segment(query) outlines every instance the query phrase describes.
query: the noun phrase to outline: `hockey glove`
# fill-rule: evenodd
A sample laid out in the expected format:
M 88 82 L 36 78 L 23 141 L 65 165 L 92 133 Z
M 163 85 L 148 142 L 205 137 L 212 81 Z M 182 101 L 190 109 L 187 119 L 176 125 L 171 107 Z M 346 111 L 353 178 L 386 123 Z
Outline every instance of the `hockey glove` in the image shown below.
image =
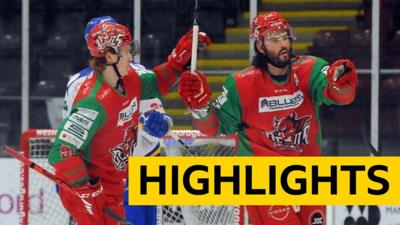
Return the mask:
M 79 198 L 81 200 L 80 205 L 77 205 L 77 207 L 81 207 L 82 212 L 88 213 L 96 218 L 102 218 L 102 216 L 104 205 L 104 198 L 102 194 L 103 190 L 103 186 L 101 184 L 101 180 L 97 179 L 91 182 L 87 182 L 85 185 L 74 187 L 73 189 L 76 193 L 76 194 Z
M 188 107 L 193 110 L 200 109 L 208 106 L 211 98 L 211 91 L 207 82 L 205 75 L 199 71 L 197 69 L 193 75 L 190 71 L 186 71 L 181 75 L 181 79 L 179 83 L 179 91 L 178 89 L 179 94 L 182 98 Z
M 356 86 L 358 82 L 358 78 L 354 64 L 349 60 L 345 59 L 339 59 L 331 64 L 328 69 L 327 72 L 327 76 L 330 83 L 331 84 L 337 88 L 340 89 L 351 86 L 354 87 Z
M 179 72 L 183 71 L 187 66 L 190 63 L 192 50 L 192 36 L 193 32 L 191 28 L 184 36 L 182 36 L 176 46 L 168 57 L 168 62 L 171 66 L 171 67 Z M 201 50 L 205 49 L 211 44 L 211 40 L 207 34 L 203 32 L 199 32 L 198 39 L 198 45 L 199 50 Z
M 144 131 L 153 136 L 158 138 L 162 137 L 166 134 L 167 134 L 169 130 L 172 125 L 172 118 L 168 115 L 165 113 L 161 113 L 155 110 L 152 110 L 147 112 L 140 118 L 140 122 L 142 122 L 144 126 Z
M 345 105 L 351 103 L 355 99 L 356 91 L 356 86 L 358 82 L 358 76 L 354 64 L 349 60 L 341 59 L 336 61 L 330 65 L 327 71 L 327 78 L 329 82 L 328 86 L 325 90 L 325 95 L 332 100 L 339 104 Z

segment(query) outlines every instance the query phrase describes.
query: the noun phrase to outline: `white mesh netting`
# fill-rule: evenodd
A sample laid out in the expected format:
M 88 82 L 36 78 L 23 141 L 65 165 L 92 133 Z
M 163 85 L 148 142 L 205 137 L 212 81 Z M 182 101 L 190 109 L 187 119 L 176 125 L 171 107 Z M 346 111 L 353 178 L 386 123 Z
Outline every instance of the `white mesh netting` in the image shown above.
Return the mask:
M 24 200 L 29 199 L 28 203 L 30 208 L 27 225 L 71 225 L 75 224 L 72 219 L 63 207 L 58 197 L 54 183 L 53 183 L 31 169 L 22 173 L 22 178 L 28 182 L 24 182 L 26 187 L 21 189 L 28 191 L 29 198 L 23 198 Z M 157 224 L 205 225 L 229 225 L 240 224 L 240 208 L 235 206 L 159 206 L 157 216 Z M 215 137 L 211 138 L 201 134 L 199 131 L 174 131 L 190 148 L 191 155 L 202 156 L 233 156 L 235 153 L 236 140 L 231 137 Z M 52 168 L 47 161 L 47 156 L 51 145 L 54 140 L 55 130 L 29 130 L 23 136 L 21 142 L 21 146 L 33 161 L 46 169 L 53 172 Z M 170 137 L 162 138 L 162 156 L 185 156 L 190 155 L 179 142 Z M 22 210 L 26 213 L 27 209 Z

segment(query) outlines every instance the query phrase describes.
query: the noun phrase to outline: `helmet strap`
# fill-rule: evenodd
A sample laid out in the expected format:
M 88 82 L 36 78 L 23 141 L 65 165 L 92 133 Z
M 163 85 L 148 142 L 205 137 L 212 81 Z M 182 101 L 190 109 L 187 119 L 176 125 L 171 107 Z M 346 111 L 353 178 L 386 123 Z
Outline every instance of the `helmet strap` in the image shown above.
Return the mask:
M 114 70 L 114 71 L 116 74 L 118 79 L 114 88 L 118 90 L 121 90 L 122 94 L 126 95 L 125 94 L 125 92 L 122 86 L 122 81 L 121 77 L 122 77 L 117 67 L 117 65 L 120 59 L 120 57 L 117 53 L 117 57 L 118 57 L 116 62 L 111 64 L 108 64 L 106 63 L 107 66 L 112 66 Z

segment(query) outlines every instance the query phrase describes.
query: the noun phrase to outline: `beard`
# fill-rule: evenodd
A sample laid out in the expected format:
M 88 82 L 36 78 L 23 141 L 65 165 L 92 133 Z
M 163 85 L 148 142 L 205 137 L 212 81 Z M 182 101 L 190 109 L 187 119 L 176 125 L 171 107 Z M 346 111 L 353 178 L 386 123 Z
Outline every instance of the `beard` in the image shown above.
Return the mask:
M 290 64 L 291 55 L 292 53 L 290 49 L 284 48 L 279 51 L 278 54 L 272 55 L 264 46 L 264 51 L 266 52 L 265 57 L 269 58 L 268 59 L 268 63 L 272 64 L 274 66 L 279 68 L 283 68 Z M 285 51 L 288 56 L 287 58 L 283 59 L 280 57 Z
M 256 46 L 256 42 L 254 42 L 254 47 L 256 54 L 253 58 L 251 64 L 254 66 L 263 70 L 267 70 L 267 65 L 268 63 L 274 66 L 279 68 L 283 68 L 290 64 L 291 58 L 294 56 L 291 47 L 288 49 L 285 48 L 280 50 L 278 54 L 274 56 L 274 55 L 270 54 L 264 45 L 262 45 L 262 47 L 265 53 L 260 52 L 257 48 Z M 284 59 L 280 59 L 279 57 L 284 50 L 286 50 L 288 55 L 288 58 Z

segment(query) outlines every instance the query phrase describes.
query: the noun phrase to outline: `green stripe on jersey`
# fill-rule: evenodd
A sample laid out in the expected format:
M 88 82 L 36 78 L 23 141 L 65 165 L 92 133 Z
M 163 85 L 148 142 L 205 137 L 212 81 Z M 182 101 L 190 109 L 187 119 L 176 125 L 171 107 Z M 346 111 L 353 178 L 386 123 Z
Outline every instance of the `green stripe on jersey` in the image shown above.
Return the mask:
M 147 73 L 143 73 L 140 75 L 141 85 L 141 99 L 159 98 L 161 97 L 160 93 L 158 89 L 156 74 L 152 71 L 148 70 L 148 72 Z

